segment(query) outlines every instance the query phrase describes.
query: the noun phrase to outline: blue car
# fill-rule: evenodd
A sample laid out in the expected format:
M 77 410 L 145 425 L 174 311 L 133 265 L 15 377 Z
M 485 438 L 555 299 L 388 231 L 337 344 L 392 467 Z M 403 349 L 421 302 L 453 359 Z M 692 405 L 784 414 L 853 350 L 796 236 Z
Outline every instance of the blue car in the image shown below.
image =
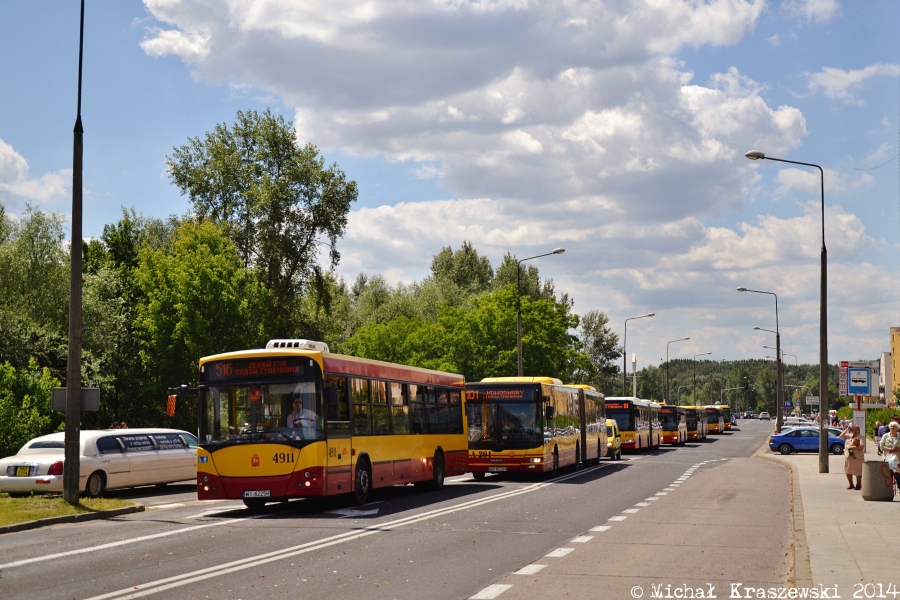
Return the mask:
M 801 451 L 819 452 L 819 428 L 805 427 L 791 429 L 783 433 L 772 435 L 769 440 L 769 445 L 771 449 L 785 455 Z M 844 454 L 844 440 L 835 436 L 829 431 L 827 448 L 835 455 Z

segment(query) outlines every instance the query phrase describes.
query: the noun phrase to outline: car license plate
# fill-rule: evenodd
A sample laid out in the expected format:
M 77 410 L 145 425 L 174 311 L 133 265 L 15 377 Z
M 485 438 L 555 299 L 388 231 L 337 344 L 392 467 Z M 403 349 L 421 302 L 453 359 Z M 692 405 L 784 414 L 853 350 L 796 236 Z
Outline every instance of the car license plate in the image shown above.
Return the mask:
M 253 491 L 243 491 L 243 498 L 251 498 L 270 497 L 270 490 L 255 490 Z
M 29 466 L 17 466 L 15 476 L 18 477 L 27 477 L 30 475 L 30 471 L 31 467 Z
M 505 472 L 507 471 L 507 467 L 503 466 L 492 466 L 487 468 L 488 472 Z

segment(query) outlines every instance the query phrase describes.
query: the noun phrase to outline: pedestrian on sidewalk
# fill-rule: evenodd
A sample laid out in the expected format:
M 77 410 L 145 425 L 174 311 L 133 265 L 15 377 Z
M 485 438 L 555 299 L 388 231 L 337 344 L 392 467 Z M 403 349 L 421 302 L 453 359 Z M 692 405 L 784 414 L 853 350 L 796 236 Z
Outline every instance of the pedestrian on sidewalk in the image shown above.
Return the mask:
M 849 485 L 847 489 L 861 489 L 861 483 L 863 456 L 864 453 L 862 440 L 860 438 L 860 428 L 856 425 L 850 424 L 841 432 L 840 437 L 845 440 L 845 457 L 844 468 L 848 481 Z M 853 481 L 854 475 L 856 478 L 856 484 L 854 488 Z
M 879 447 L 880 440 L 883 434 L 879 432 L 881 425 L 880 421 L 876 421 L 873 430 L 873 437 L 878 455 L 881 455 L 880 445 Z
M 895 421 L 891 421 L 888 426 L 890 431 L 881 437 L 880 445 L 884 459 L 888 464 L 893 474 L 899 488 L 900 486 L 900 472 L 898 472 L 898 465 L 900 465 L 900 424 Z

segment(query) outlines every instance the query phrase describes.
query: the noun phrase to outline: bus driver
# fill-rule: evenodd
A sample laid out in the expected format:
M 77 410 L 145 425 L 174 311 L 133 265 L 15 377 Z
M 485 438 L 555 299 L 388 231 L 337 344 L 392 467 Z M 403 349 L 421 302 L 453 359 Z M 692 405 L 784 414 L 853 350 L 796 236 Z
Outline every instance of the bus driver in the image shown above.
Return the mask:
M 301 397 L 295 397 L 293 401 L 293 411 L 288 415 L 286 424 L 288 428 L 293 428 L 300 429 L 301 436 L 306 439 L 315 439 L 316 416 L 315 412 L 303 406 L 303 401 Z

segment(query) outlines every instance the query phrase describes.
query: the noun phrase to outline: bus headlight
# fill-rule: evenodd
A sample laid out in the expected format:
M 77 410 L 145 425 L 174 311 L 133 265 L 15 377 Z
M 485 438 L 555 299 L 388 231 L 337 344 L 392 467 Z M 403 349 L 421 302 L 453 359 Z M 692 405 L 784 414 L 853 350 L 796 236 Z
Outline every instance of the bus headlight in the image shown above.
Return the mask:
M 532 458 L 531 457 L 530 462 L 535 463 L 541 463 L 543 459 L 539 458 Z

